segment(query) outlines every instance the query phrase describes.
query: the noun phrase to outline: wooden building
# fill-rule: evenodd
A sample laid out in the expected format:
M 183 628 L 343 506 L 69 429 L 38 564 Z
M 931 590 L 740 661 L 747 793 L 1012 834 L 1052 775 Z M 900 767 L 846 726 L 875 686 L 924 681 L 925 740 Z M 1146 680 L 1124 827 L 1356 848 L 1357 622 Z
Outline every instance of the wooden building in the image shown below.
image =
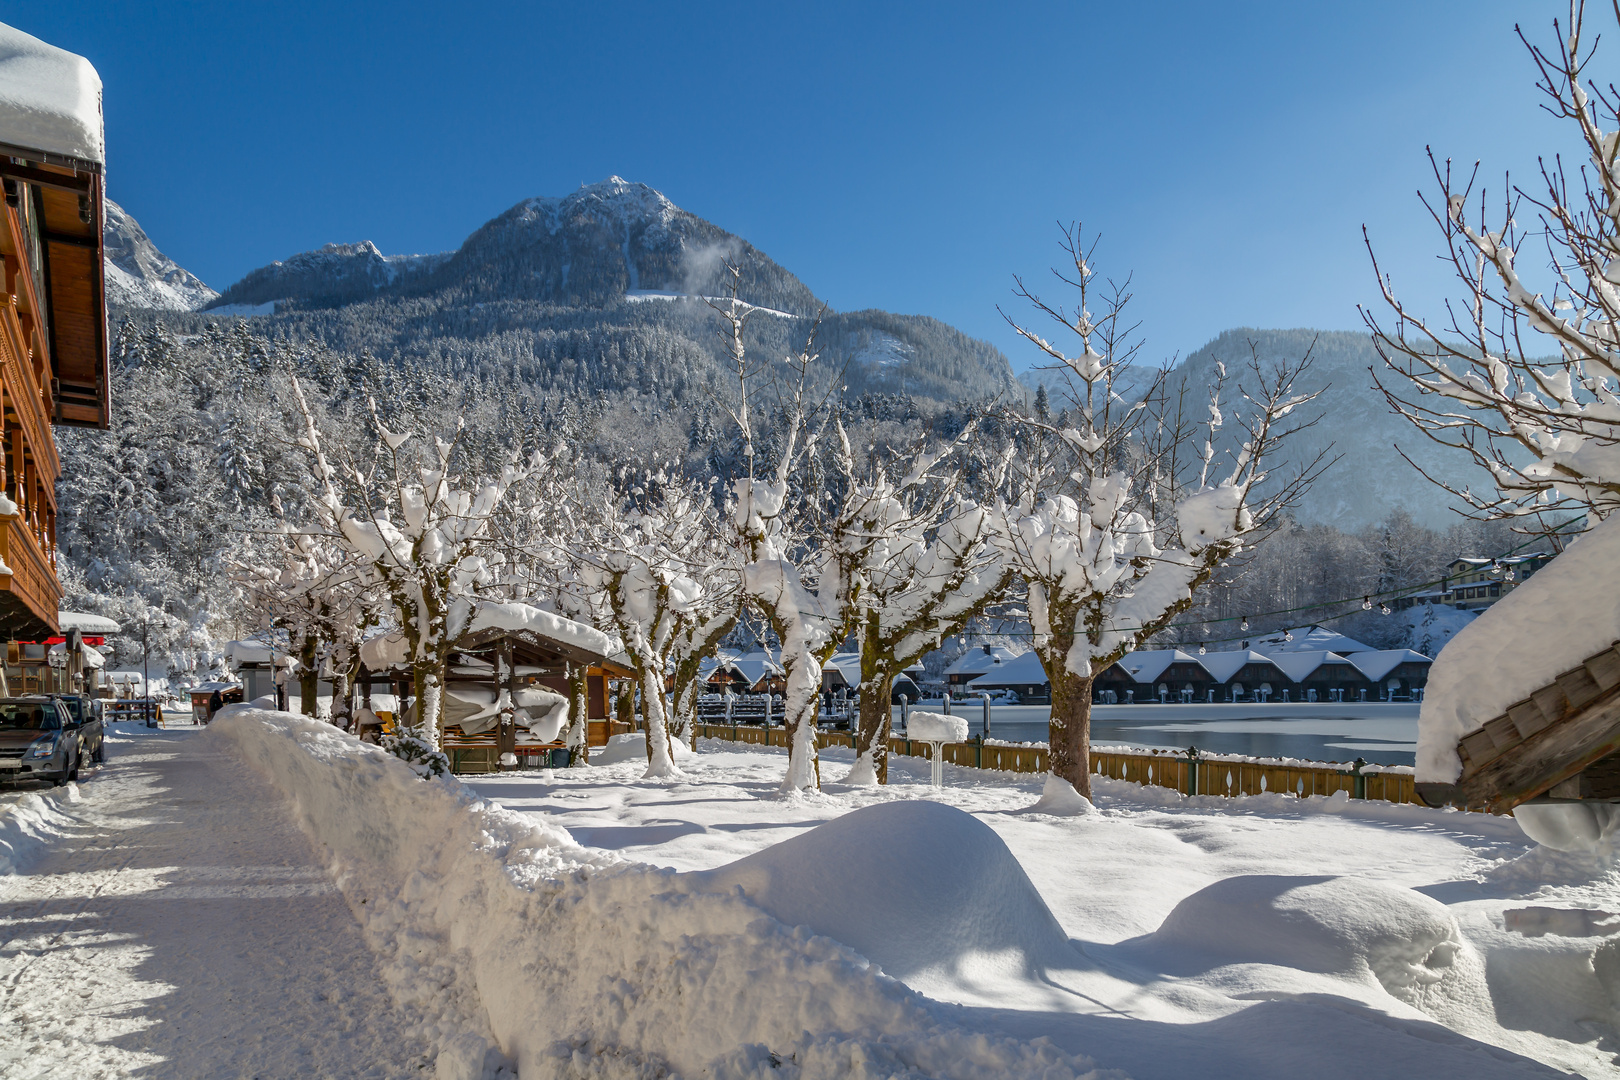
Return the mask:
M 109 427 L 110 407 L 103 250 L 104 155 L 100 79 L 88 61 L 5 26 L 0 28 L 0 180 L 5 188 L 0 243 L 4 290 L 0 313 L 0 492 L 0 630 L 11 640 L 44 641 L 58 632 L 57 610 L 62 593 L 56 574 L 56 483 L 62 473 L 51 425 Z

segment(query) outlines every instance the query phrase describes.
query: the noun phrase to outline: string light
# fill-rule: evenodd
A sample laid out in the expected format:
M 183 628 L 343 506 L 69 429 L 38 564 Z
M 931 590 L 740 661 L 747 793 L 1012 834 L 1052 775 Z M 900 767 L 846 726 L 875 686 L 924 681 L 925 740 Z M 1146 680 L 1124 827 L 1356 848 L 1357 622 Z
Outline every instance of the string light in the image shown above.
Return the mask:
M 1370 596 L 1364 596 L 1363 602 L 1361 606 L 1363 610 L 1371 610 L 1372 606 Z
M 1206 648 L 1205 643 L 1201 642 L 1199 644 L 1198 651 L 1199 655 L 1206 655 Z
M 1380 614 L 1387 616 L 1387 615 L 1391 614 L 1391 609 L 1387 603 L 1380 603 Z
M 1240 624 L 1240 631 L 1245 632 L 1249 632 L 1250 626 L 1247 616 L 1244 615 Z
M 1290 641 L 1294 640 L 1294 636 L 1290 630 L 1285 631 L 1284 640 L 1286 641 Z

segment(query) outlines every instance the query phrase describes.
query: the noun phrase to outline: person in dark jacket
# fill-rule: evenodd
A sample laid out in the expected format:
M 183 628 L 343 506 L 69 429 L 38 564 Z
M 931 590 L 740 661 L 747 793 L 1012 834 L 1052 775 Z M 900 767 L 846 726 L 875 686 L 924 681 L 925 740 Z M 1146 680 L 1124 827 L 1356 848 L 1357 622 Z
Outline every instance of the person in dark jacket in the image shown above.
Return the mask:
M 223 699 L 220 691 L 217 689 L 210 694 L 207 710 L 207 716 L 204 722 L 205 725 L 212 720 L 217 711 L 223 707 Z

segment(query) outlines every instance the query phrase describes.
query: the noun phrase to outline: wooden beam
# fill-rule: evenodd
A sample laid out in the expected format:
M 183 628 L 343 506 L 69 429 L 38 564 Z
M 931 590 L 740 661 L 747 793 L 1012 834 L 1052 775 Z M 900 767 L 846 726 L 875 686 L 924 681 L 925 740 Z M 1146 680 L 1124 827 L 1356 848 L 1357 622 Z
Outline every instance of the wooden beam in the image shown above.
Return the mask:
M 92 186 L 92 174 L 81 175 L 77 173 L 70 175 L 30 166 L 16 164 L 0 157 L 0 177 L 19 180 L 44 187 L 52 187 L 70 191 L 80 194 L 89 194 Z

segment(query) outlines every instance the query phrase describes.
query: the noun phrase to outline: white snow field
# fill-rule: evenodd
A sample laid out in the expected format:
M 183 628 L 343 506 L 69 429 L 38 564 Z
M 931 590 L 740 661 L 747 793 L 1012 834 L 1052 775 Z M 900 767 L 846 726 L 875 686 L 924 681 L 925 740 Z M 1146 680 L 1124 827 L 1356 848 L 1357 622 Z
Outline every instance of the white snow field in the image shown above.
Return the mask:
M 75 786 L 0 795 L 0 1077 L 59 1078 L 415 1077 L 425 1075 L 438 1032 L 426 1032 L 412 1010 L 396 1005 L 351 913 L 279 794 L 218 740 L 190 728 L 166 731 L 119 724 L 108 738 L 109 764 Z
M 1620 904 L 1614 849 L 1577 856 L 1534 849 L 1510 819 L 1335 799 L 1187 797 L 1100 779 L 1095 806 L 1041 778 L 947 768 L 944 790 L 928 788 L 925 760 L 894 760 L 887 789 L 842 787 L 850 751 L 823 754 L 824 791 L 780 795 L 784 752 L 712 742 L 676 758 L 682 774 L 648 782 L 643 747 L 622 738 L 589 768 L 425 782 L 399 760 L 304 718 L 234 706 L 203 734 L 155 733 L 121 739 L 114 762 L 72 795 L 23 796 L 0 821 L 0 840 L 18 867 L 3 889 L 5 1026 L 0 1075 L 301 1076 L 429 1075 L 457 1080 L 560 1078 L 1059 1077 L 1528 1077 L 1617 1075 L 1616 1015 L 1589 937 Z M 1508 911 L 1574 908 L 1510 916 L 1542 936 L 1506 931 Z

